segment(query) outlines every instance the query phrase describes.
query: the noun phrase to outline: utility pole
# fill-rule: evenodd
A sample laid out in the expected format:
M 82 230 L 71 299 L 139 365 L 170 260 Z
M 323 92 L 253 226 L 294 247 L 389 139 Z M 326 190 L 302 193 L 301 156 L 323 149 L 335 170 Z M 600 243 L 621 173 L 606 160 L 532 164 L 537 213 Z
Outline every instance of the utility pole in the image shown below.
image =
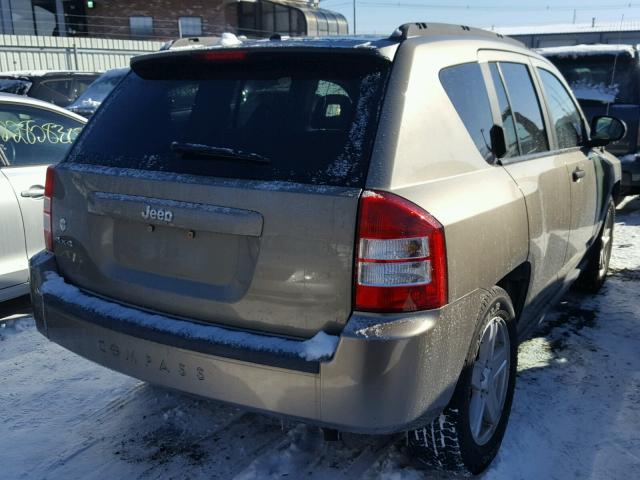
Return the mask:
M 356 0 L 353 0 L 353 35 L 356 35 Z
M 573 11 L 573 24 L 577 23 L 576 22 L 576 12 L 577 12 L 575 8 Z

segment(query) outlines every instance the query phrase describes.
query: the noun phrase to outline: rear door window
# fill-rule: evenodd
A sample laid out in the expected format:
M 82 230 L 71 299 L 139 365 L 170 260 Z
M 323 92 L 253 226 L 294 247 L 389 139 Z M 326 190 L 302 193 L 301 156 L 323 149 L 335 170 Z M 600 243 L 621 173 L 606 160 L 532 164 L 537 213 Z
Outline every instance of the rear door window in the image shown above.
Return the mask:
M 493 157 L 490 144 L 490 132 L 493 125 L 493 119 L 486 87 L 479 64 L 474 62 L 445 68 L 439 72 L 440 80 L 448 96 L 480 153 L 485 160 L 491 161 Z
M 511 104 L 516 126 L 516 134 L 520 145 L 521 155 L 529 155 L 549 151 L 549 146 L 539 101 L 527 66 L 519 63 L 501 62 L 499 64 Z
M 23 166 L 55 163 L 61 160 L 66 154 L 83 127 L 83 123 L 61 114 L 40 108 L 17 104 L 0 104 L 0 153 L 10 166 Z
M 583 129 L 582 119 L 572 99 L 558 78 L 550 72 L 544 69 L 538 69 L 547 100 L 549 111 L 556 135 L 559 149 L 573 148 L 578 146 L 582 143 Z
M 246 60 L 234 62 L 199 61 L 196 53 L 188 57 L 170 57 L 173 67 L 151 64 L 130 73 L 117 87 L 80 138 L 69 157 L 69 162 L 230 178 L 363 187 L 390 63 L 378 57 L 324 55 L 307 53 L 303 56 L 289 53 L 252 53 Z

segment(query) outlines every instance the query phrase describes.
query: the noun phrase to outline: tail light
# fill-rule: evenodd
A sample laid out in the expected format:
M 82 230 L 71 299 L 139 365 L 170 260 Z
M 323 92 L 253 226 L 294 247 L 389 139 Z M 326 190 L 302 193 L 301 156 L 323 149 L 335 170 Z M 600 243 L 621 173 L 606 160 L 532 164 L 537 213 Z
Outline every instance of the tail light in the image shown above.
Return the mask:
M 54 189 L 55 171 L 53 166 L 49 166 L 46 172 L 46 176 L 44 196 L 43 217 L 45 247 L 47 251 L 53 252 L 52 215 L 52 201 Z
M 199 58 L 209 61 L 241 61 L 247 58 L 247 51 L 207 51 L 200 55 Z
M 355 309 L 361 311 L 386 312 L 406 312 L 438 308 L 447 302 L 447 275 L 445 241 L 443 226 L 425 210 L 403 198 L 387 192 L 365 191 L 360 199 L 358 229 L 357 257 L 355 279 Z

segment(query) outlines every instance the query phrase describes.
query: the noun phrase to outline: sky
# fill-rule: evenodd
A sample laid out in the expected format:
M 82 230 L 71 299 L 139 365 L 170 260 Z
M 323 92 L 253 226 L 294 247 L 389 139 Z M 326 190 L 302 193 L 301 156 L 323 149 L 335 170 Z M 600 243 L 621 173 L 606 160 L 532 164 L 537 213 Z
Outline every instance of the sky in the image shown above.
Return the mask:
M 621 0 L 546 0 L 539 1 L 528 0 L 356 0 L 356 33 L 365 34 L 369 33 L 384 34 L 392 32 L 396 27 L 404 23 L 416 21 L 452 23 L 478 27 L 495 27 L 570 23 L 574 22 L 574 9 L 576 23 L 591 23 L 594 16 L 597 22 L 619 22 L 624 14 L 624 21 L 640 21 L 640 1 L 632 2 Z M 348 20 L 350 33 L 353 33 L 353 0 L 320 0 L 320 7 L 342 13 Z

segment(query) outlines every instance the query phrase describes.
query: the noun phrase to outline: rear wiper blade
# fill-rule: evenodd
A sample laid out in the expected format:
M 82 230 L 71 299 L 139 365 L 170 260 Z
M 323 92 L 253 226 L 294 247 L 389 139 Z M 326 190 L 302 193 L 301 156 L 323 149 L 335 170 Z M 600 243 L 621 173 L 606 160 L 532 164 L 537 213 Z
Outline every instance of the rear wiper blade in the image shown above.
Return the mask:
M 172 142 L 170 148 L 173 152 L 195 156 L 206 157 L 219 160 L 239 161 L 243 161 L 255 163 L 270 163 L 269 159 L 258 154 L 252 153 L 248 153 L 228 148 L 190 143 Z

